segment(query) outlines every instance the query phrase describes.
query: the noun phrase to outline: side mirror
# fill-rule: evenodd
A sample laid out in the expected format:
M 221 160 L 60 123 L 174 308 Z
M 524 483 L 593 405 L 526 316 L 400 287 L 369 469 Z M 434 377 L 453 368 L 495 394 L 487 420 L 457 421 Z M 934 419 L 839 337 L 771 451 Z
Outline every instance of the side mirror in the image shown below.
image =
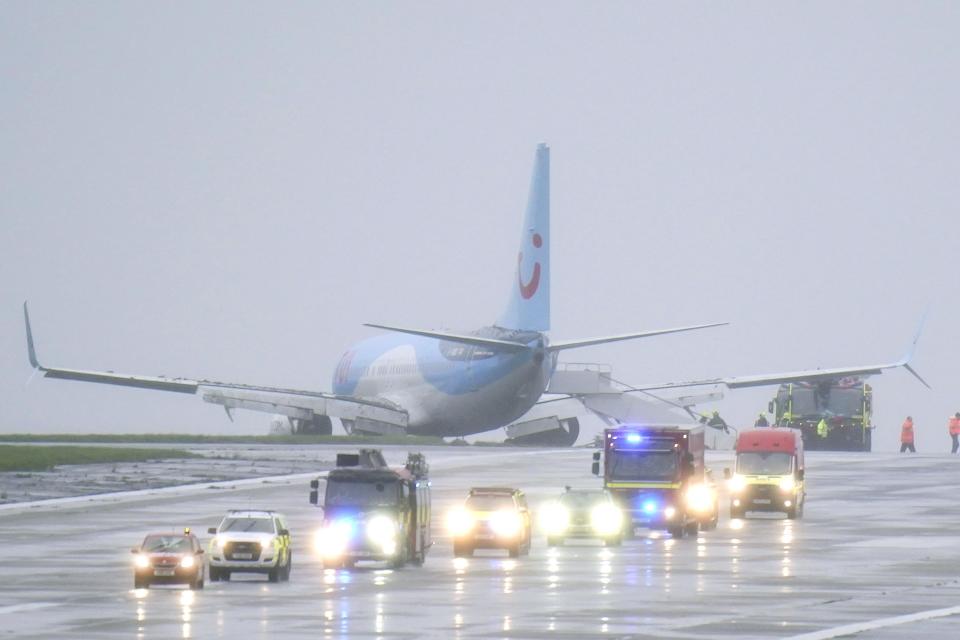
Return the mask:
M 280 529 L 279 534 L 281 536 L 289 536 L 290 534 L 289 530 L 285 529 Z
M 315 489 L 310 492 L 309 496 L 309 500 L 310 504 L 317 505 L 318 503 L 318 491 Z
M 600 469 L 600 465 L 598 461 L 594 461 L 591 466 L 592 475 L 599 476 Z
M 319 487 L 319 479 L 315 479 L 310 481 L 310 488 L 314 490 L 318 489 Z
M 601 457 L 601 453 L 598 451 L 599 452 L 595 452 L 592 454 L 592 458 L 594 462 L 599 462 Z
M 730 479 L 732 476 L 731 469 L 729 468 L 724 468 L 723 474 L 725 479 Z
M 195 555 L 200 555 L 204 554 L 204 550 L 201 548 L 202 549 L 198 549 L 195 553 Z
M 217 534 L 217 528 L 215 527 L 211 527 L 207 529 L 208 534 L 214 535 Z
M 137 554 L 140 552 L 140 548 L 138 547 L 135 547 L 131 548 L 131 553 L 133 554 Z

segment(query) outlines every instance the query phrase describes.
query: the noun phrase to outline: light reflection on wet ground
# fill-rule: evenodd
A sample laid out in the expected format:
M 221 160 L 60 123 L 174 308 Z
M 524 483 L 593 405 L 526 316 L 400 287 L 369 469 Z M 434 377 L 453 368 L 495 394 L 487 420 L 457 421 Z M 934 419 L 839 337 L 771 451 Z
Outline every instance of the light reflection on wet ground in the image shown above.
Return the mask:
M 960 602 L 953 502 L 941 487 L 956 484 L 960 464 L 948 458 L 907 459 L 885 454 L 809 454 L 809 501 L 804 519 L 795 521 L 774 517 L 730 521 L 724 511 L 718 530 L 678 541 L 654 531 L 609 549 L 587 540 L 549 549 L 538 533 L 530 555 L 514 560 L 499 552 L 478 552 L 474 558 L 453 559 L 449 541 L 439 527 L 445 513 L 473 485 L 516 485 L 527 491 L 532 507 L 560 492 L 565 483 L 587 488 L 598 483 L 589 473 L 590 451 L 462 450 L 427 451 L 433 470 L 436 545 L 423 567 L 394 570 L 364 565 L 352 570 L 324 570 L 312 559 L 308 543 L 317 512 L 307 502 L 307 486 L 201 493 L 187 500 L 164 500 L 52 512 L 11 515 L 0 518 L 0 540 L 6 552 L 0 607 L 9 637 L 160 638 L 331 638 L 668 636 L 714 638 L 780 638 L 853 622 L 955 605 Z M 271 507 L 287 513 L 293 531 L 295 564 L 291 583 L 269 584 L 259 576 L 241 577 L 229 583 L 210 583 L 199 592 L 167 587 L 133 591 L 129 549 L 145 532 L 187 525 L 204 532 L 225 509 Z M 885 638 L 913 638 L 912 629 L 945 629 L 945 623 L 933 620 L 871 632 Z M 401 460 L 406 449 L 388 451 L 388 459 Z M 714 467 L 729 465 L 722 455 L 715 456 Z

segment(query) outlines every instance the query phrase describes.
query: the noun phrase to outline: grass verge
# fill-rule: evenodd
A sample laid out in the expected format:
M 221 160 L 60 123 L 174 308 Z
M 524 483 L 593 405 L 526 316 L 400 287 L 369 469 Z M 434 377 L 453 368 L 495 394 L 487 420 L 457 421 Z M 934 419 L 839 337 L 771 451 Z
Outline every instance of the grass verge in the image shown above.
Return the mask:
M 0 442 L 45 442 L 68 443 L 165 443 L 192 444 L 359 444 L 382 445 L 391 444 L 417 446 L 445 444 L 442 438 L 423 436 L 369 436 L 335 435 L 328 436 L 312 435 L 283 435 L 237 436 L 161 433 L 152 434 L 0 434 Z
M 9 471 L 42 471 L 49 470 L 58 465 L 122 462 L 137 462 L 162 459 L 199 457 L 194 454 L 178 449 L 160 449 L 156 448 L 144 449 L 115 447 L 0 445 L 0 472 Z

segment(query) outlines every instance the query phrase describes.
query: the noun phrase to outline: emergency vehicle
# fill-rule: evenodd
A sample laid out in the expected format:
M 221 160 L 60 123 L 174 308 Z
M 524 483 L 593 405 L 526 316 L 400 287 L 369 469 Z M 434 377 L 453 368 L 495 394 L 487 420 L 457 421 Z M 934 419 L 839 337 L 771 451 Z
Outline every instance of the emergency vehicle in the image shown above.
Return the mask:
M 337 454 L 336 467 L 324 477 L 311 481 L 310 503 L 323 507 L 322 525 L 314 537 L 314 547 L 326 568 L 352 567 L 358 561 L 386 562 L 392 567 L 399 567 L 409 562 L 418 566 L 422 564 L 431 545 L 431 494 L 428 476 L 429 468 L 424 456 L 418 453 L 410 453 L 404 467 L 397 469 L 388 467 L 380 449 L 361 449 L 358 454 Z
M 265 574 L 270 582 L 288 581 L 292 568 L 291 539 L 285 517 L 277 512 L 265 510 L 231 510 L 224 517 L 218 526 L 209 528 L 208 533 L 214 536 L 210 542 L 208 551 L 210 578 L 212 582 L 229 581 L 234 573 L 246 573 Z
M 801 430 L 806 449 L 819 450 L 869 451 L 872 447 L 872 418 L 873 404 L 872 387 L 861 377 L 850 376 L 817 381 L 801 382 L 780 385 L 776 397 L 770 401 L 768 408 L 778 426 Z
M 736 446 L 736 463 L 734 472 L 729 481 L 731 518 L 742 518 L 750 511 L 784 512 L 789 519 L 801 518 L 805 501 L 803 439 L 799 430 L 781 428 L 763 428 L 743 431 L 738 435 Z
M 704 464 L 705 436 L 703 426 L 649 425 L 623 426 L 605 429 L 604 433 L 602 466 L 600 452 L 593 453 L 593 474 L 603 476 L 604 488 L 610 492 L 628 519 L 626 534 L 631 535 L 636 527 L 668 530 L 674 538 L 715 528 L 718 521 L 718 495 L 710 473 Z

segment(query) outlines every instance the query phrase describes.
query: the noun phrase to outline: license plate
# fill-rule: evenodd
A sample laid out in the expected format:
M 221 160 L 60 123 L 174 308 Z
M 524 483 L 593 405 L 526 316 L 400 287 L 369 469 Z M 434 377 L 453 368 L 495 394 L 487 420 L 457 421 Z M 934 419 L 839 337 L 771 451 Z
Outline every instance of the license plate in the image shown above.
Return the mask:
M 232 555 L 234 559 L 245 560 L 249 560 L 253 558 L 253 555 L 250 553 L 234 553 Z
M 154 570 L 154 575 L 157 576 L 168 577 L 174 575 L 175 571 L 173 568 L 158 568 Z
M 771 504 L 771 499 L 754 499 L 753 502 L 755 504 L 762 504 L 766 505 Z

